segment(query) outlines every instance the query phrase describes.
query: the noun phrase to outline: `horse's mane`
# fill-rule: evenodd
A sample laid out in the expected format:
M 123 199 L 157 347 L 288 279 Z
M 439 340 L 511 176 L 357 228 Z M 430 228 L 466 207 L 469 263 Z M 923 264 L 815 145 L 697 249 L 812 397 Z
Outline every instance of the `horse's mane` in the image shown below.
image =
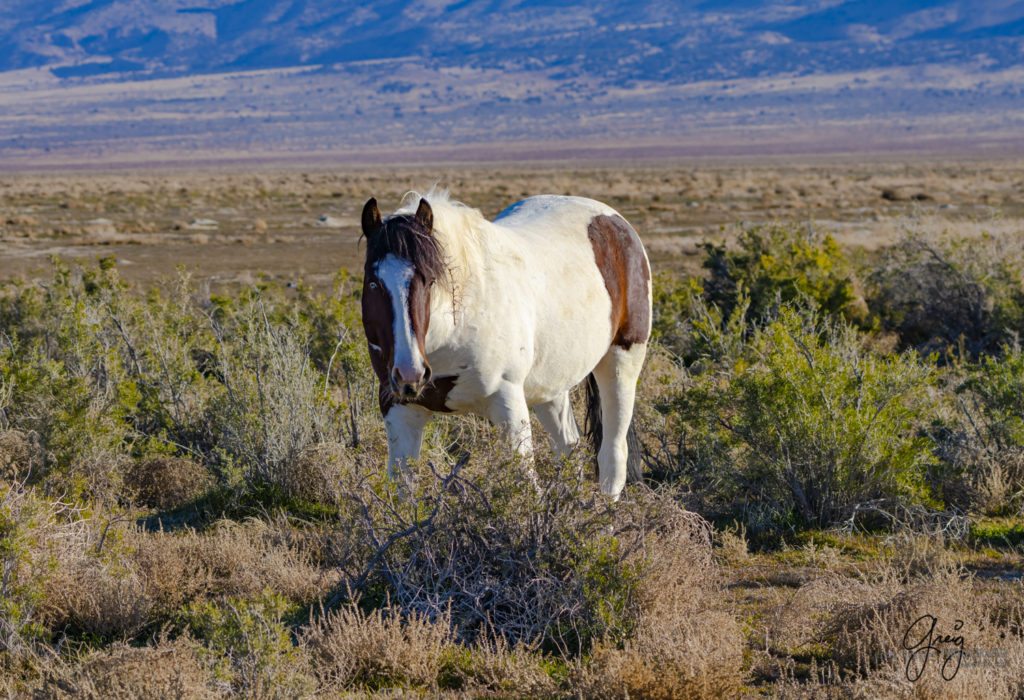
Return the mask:
M 433 233 L 444 256 L 448 269 L 449 282 L 453 293 L 461 287 L 468 274 L 483 267 L 486 230 L 491 224 L 479 210 L 451 199 L 449 190 L 432 187 L 425 195 L 414 191 L 406 193 L 401 206 L 394 215 L 413 215 L 421 198 L 426 199 L 433 212 Z

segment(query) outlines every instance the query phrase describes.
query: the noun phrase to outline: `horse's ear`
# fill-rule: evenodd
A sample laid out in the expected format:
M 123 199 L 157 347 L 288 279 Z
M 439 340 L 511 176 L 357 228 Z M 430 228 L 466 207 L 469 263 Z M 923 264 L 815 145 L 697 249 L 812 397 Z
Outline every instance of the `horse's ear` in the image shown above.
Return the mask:
M 369 239 L 373 237 L 379 230 L 382 222 L 380 213 L 376 199 L 371 197 L 366 203 L 363 208 L 361 221 L 363 234 Z
M 417 209 L 415 215 L 416 218 L 420 223 L 428 232 L 433 230 L 433 214 L 432 209 L 426 199 L 421 198 Z

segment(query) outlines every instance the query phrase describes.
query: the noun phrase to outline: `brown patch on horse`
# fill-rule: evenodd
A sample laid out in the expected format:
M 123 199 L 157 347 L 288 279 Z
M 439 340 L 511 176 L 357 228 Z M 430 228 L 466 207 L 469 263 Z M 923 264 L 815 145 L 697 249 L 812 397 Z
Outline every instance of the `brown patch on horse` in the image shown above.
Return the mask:
M 405 400 L 395 396 L 386 383 L 382 381 L 379 386 L 379 400 L 381 415 L 386 416 L 391 407 L 397 404 L 410 404 L 417 405 L 432 411 L 448 413 L 453 412 L 446 404 L 447 398 L 459 379 L 457 375 L 438 377 L 428 383 L 415 399 Z
M 650 307 L 650 269 L 639 237 L 631 226 L 620 216 L 599 215 L 593 218 L 588 227 L 588 237 L 593 247 L 596 263 L 603 277 L 612 304 L 611 313 L 612 344 L 627 350 L 635 343 L 642 343 L 648 340 L 651 322 Z
M 361 301 L 362 320 L 366 337 L 368 342 L 381 348 L 381 352 L 375 352 L 371 347 L 370 352 L 371 361 L 379 377 L 386 378 L 394 349 L 393 312 L 390 297 L 382 284 L 376 281 L 366 272 Z
M 424 282 L 423 278 L 417 273 L 410 282 L 407 305 L 407 309 L 417 342 L 419 350 L 425 364 L 427 364 L 425 346 L 425 338 L 429 328 L 430 316 L 429 312 L 430 304 L 430 285 Z

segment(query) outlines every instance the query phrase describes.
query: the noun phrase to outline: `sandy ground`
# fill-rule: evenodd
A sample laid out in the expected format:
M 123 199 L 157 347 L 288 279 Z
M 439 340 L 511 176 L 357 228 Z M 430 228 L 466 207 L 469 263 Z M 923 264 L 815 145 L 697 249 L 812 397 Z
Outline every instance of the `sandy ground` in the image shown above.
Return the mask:
M 845 245 L 873 250 L 893 240 L 905 229 L 942 230 L 955 227 L 959 236 L 1020 230 L 1024 213 L 1024 161 L 923 161 L 910 163 L 807 162 L 802 164 L 670 163 L 659 164 L 472 167 L 351 169 L 339 171 L 286 168 L 256 172 L 243 170 L 23 175 L 0 177 L 0 279 L 48 274 L 50 255 L 82 261 L 115 254 L 124 279 L 145 284 L 174 276 L 178 267 L 211 284 L 248 284 L 262 277 L 283 284 L 303 281 L 317 288 L 327 287 L 338 269 L 361 270 L 363 250 L 359 244 L 358 216 L 365 199 L 375 195 L 386 212 L 395 209 L 406 191 L 448 186 L 453 196 L 493 216 L 524 195 L 559 193 L 589 196 L 611 203 L 633 223 L 644 239 L 656 268 L 697 271 L 701 241 L 728 239 L 743 227 L 776 221 L 809 225 L 832 234 Z

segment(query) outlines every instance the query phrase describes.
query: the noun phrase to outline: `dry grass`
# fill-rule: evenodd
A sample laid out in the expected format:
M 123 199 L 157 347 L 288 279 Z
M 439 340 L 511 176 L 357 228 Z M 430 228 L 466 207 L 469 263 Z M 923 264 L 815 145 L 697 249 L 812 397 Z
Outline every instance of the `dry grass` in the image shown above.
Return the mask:
M 104 651 L 93 652 L 72 667 L 52 669 L 45 673 L 43 681 L 34 696 L 38 697 L 89 700 L 164 700 L 168 698 L 188 698 L 194 700 L 209 700 L 228 696 L 226 684 L 218 680 L 209 664 L 203 660 L 203 649 L 186 635 L 172 641 L 160 639 L 153 646 L 133 647 L 117 644 Z
M 0 689 L 17 696 L 60 697 L 291 697 L 311 694 L 417 693 L 515 697 L 556 696 L 666 698 L 730 697 L 751 686 L 781 697 L 1015 697 L 1024 689 L 1021 584 L 988 585 L 967 573 L 940 538 L 908 535 L 891 539 L 871 560 L 854 565 L 840 548 L 808 545 L 786 551 L 768 571 L 789 570 L 794 576 L 769 578 L 753 609 L 720 584 L 763 568 L 766 555 L 750 551 L 741 530 L 715 534 L 725 546 L 712 551 L 707 529 L 668 503 L 636 494 L 620 508 L 624 521 L 649 533 L 643 547 L 631 554 L 644 564 L 631 609 L 635 624 L 627 639 L 600 641 L 591 652 L 564 666 L 526 643 L 511 645 L 500 635 L 480 634 L 474 642 L 459 641 L 447 614 L 432 619 L 392 607 L 367 609 L 348 603 L 295 627 L 297 644 L 269 653 L 258 635 L 274 640 L 283 628 L 279 619 L 259 614 L 251 618 L 248 643 L 228 647 L 215 636 L 150 639 L 137 648 L 116 640 L 143 639 L 141 631 L 187 607 L 212 603 L 229 615 L 248 615 L 233 600 L 256 600 L 273 590 L 289 600 L 314 602 L 339 585 L 323 549 L 338 534 L 320 533 L 277 519 L 222 522 L 202 532 L 147 533 L 106 514 L 84 518 L 27 493 L 6 496 L 5 508 L 30 527 L 36 553 L 20 564 L 23 581 L 35 576 L 46 591 L 35 617 L 50 629 L 102 637 L 115 643 L 66 661 L 31 653 L 34 642 L 16 656 L 9 635 L 0 651 L 7 663 L 18 657 L 22 671 L 0 670 Z M 935 657 L 917 682 L 907 682 L 903 635 L 910 623 L 924 614 L 935 616 L 938 631 L 962 619 L 966 653 L 955 679 L 943 680 Z
M 559 684 L 543 667 L 544 658 L 527 645 L 520 643 L 513 646 L 500 636 L 482 636 L 470 647 L 450 647 L 446 650 L 441 679 L 443 687 L 461 691 L 470 696 L 531 697 L 552 697 L 558 695 Z
M 149 624 L 153 603 L 137 573 L 121 566 L 119 562 L 83 555 L 60 562 L 46 582 L 44 603 L 40 607 L 41 620 L 52 629 L 64 629 L 76 635 L 96 637 L 106 640 L 125 640 L 133 638 Z
M 746 536 L 746 527 L 740 523 L 716 532 L 717 554 L 722 561 L 727 564 L 741 564 L 747 561 L 750 555 L 750 546 Z
M 304 632 L 302 643 L 310 655 L 322 688 L 331 693 L 347 688 L 414 687 L 436 690 L 444 652 L 454 644 L 449 618 L 432 621 L 415 614 L 404 619 L 393 608 L 381 608 L 365 613 L 354 602 L 329 613 L 309 626 Z
M 680 554 L 691 548 L 693 533 L 684 528 L 663 533 L 649 554 L 647 576 L 640 591 L 642 614 L 635 635 L 622 646 L 599 645 L 578 681 L 581 692 L 588 697 L 698 698 L 732 696 L 738 692 L 743 680 L 744 639 L 739 625 L 731 613 L 723 608 L 715 579 L 715 569 L 707 558 L 702 561 Z
M 572 170 L 544 167 L 441 167 L 333 172 L 299 171 L 60 176 L 19 176 L 2 178 L 5 195 L 0 222 L 6 222 L 0 248 L 0 276 L 23 274 L 27 265 L 41 265 L 49 254 L 90 256 L 97 245 L 134 264 L 124 268 L 125 277 L 137 281 L 171 276 L 175 267 L 182 264 L 219 284 L 263 272 L 283 283 L 301 275 L 314 285 L 326 288 L 338 266 L 358 270 L 362 260 L 357 224 L 360 207 L 369 196 L 376 196 L 385 208 L 395 205 L 404 193 L 438 183 L 491 217 L 522 196 L 546 193 L 584 195 L 604 200 L 621 210 L 647 239 L 658 265 L 697 270 L 696 241 L 734 235 L 738 225 L 779 220 L 815 221 L 850 246 L 876 249 L 890 243 L 907 224 L 932 228 L 1011 229 L 1020 222 L 1021 164 L 1007 161 L 989 163 L 947 163 L 755 165 L 695 164 L 651 166 L 618 163 L 611 167 L 580 167 Z M 216 219 L 216 231 L 187 232 L 190 220 Z M 315 226 L 325 215 L 346 223 L 338 230 Z M 99 235 L 86 232 L 97 219 L 110 221 Z
M 759 672 L 779 674 L 785 682 L 778 687 L 783 697 L 854 696 L 1001 698 L 1018 697 L 1024 688 L 1024 648 L 1020 625 L 1024 611 L 1019 602 L 1020 584 L 987 593 L 979 580 L 941 554 L 942 546 L 931 545 L 931 558 L 914 551 L 924 546 L 923 537 L 899 541 L 882 560 L 852 576 L 828 572 L 804 584 L 773 610 L 768 627 L 768 641 L 773 657 Z M 801 682 L 794 677 L 793 657 L 813 659 L 811 667 L 803 667 Z
M 244 522 L 220 521 L 204 532 L 186 531 L 182 533 L 138 533 L 134 539 L 135 552 L 131 556 L 149 595 L 167 610 L 173 610 L 191 600 L 213 597 L 232 597 L 253 598 L 269 589 L 295 601 L 309 603 L 324 595 L 338 580 L 337 572 L 316 565 L 310 553 L 289 543 L 287 531 L 263 520 L 251 519 Z
M 200 465 L 191 460 L 173 457 L 154 457 L 149 459 L 137 460 L 130 465 L 125 476 L 126 482 L 134 492 L 134 499 L 139 505 L 163 511 L 178 508 L 199 497 L 212 484 L 209 472 Z
M 10 482 L 16 482 L 29 477 L 41 465 L 43 457 L 36 438 L 33 434 L 18 430 L 5 430 L 0 433 L 0 479 Z

